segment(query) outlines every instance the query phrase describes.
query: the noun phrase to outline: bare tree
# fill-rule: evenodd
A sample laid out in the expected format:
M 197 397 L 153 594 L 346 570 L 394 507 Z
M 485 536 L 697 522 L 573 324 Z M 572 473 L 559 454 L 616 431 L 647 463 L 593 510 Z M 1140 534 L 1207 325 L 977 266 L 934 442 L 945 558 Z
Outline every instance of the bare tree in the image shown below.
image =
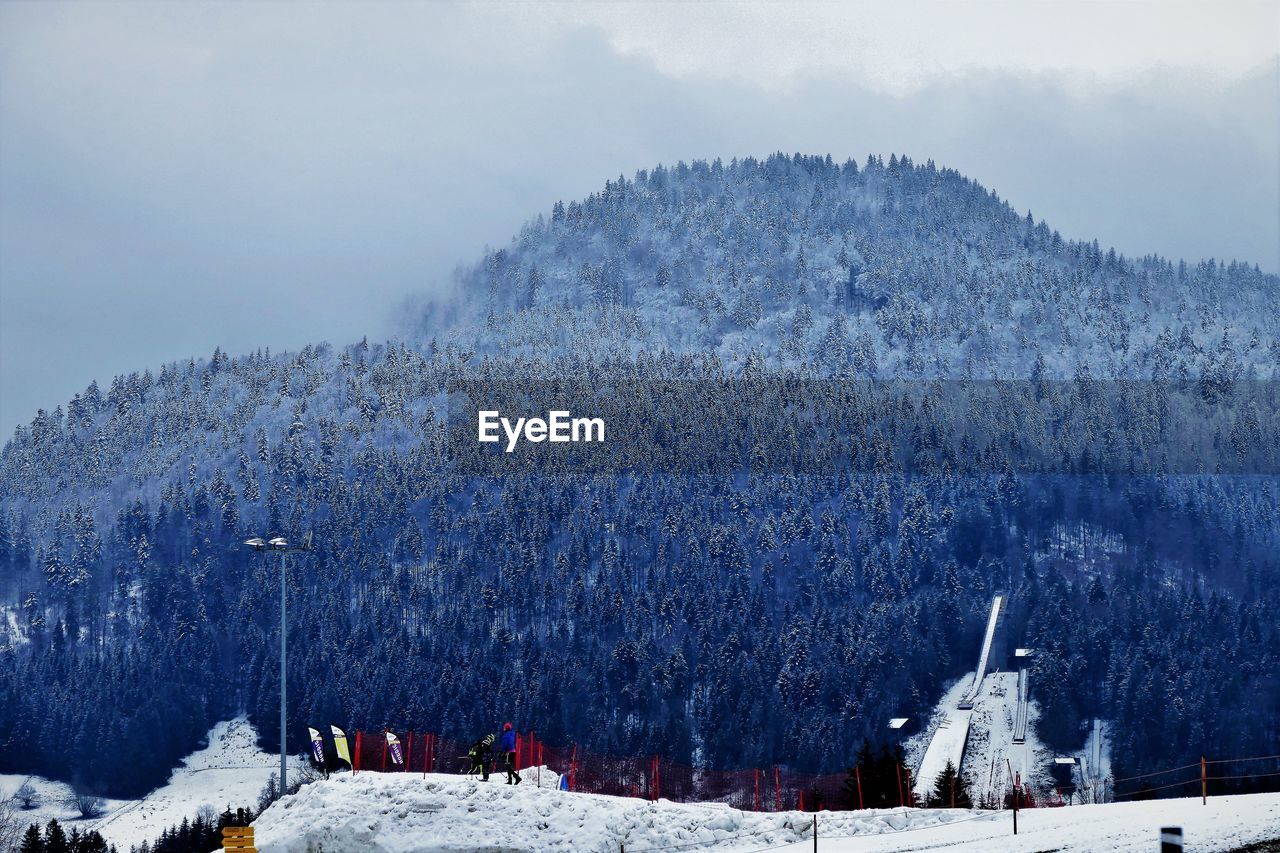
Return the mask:
M 95 795 L 81 791 L 76 791 L 64 800 L 64 805 L 68 808 L 75 809 L 81 817 L 86 819 L 100 816 L 103 812 L 106 804 L 104 799 Z
M 293 794 L 301 790 L 305 785 L 310 784 L 323 778 L 322 772 L 315 767 L 308 763 L 290 771 L 288 793 Z
M 25 810 L 30 810 L 39 807 L 39 794 L 28 778 L 22 784 L 12 795 L 12 800 L 17 802 Z
M 19 801 L 16 797 L 0 801 L 0 850 L 17 850 L 21 828 L 23 822 L 19 817 L 17 805 Z

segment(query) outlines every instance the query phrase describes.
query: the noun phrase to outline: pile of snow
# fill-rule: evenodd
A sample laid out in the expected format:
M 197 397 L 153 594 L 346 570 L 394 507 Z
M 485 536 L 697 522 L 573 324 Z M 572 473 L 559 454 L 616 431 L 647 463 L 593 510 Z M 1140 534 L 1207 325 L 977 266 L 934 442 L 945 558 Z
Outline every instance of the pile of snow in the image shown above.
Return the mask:
M 797 851 L 812 849 L 813 814 L 798 812 L 746 813 L 718 804 L 686 804 L 564 792 L 546 787 L 508 786 L 495 778 L 487 783 L 459 776 L 406 774 L 342 773 L 273 804 L 255 823 L 257 848 L 264 853 L 436 853 L 465 850 L 516 853 L 575 850 L 607 853 L 676 850 L 755 851 L 794 844 Z M 1211 798 L 1205 806 L 1197 799 L 1029 809 L 1018 813 L 1018 836 L 1012 834 L 1012 812 L 912 809 L 823 812 L 818 817 L 821 849 L 827 853 L 944 849 L 950 853 L 1030 853 L 1034 851 L 1147 851 L 1158 849 L 1159 830 L 1166 826 L 1184 827 L 1188 850 L 1224 851 L 1265 840 L 1280 839 L 1280 793 Z
M 813 814 L 797 812 L 759 813 L 738 811 L 722 804 L 684 804 L 560 791 L 548 787 L 508 786 L 494 776 L 488 783 L 471 778 L 434 774 L 341 773 L 277 802 L 255 822 L 255 846 L 264 853 L 432 853 L 436 851 L 594 851 L 616 853 L 623 844 L 629 853 L 667 848 L 746 851 L 812 839 Z M 821 814 L 819 834 L 868 836 L 933 827 L 979 816 L 967 811 L 897 809 Z
M 561 775 L 543 765 L 543 766 L 527 768 L 518 772 L 522 779 L 521 786 L 540 787 L 554 790 L 559 788 Z
M 279 773 L 279 756 L 258 749 L 256 729 L 243 717 L 214 725 L 207 735 L 208 745 L 187 758 L 173 772 L 167 784 L 139 800 L 105 800 L 103 815 L 95 819 L 81 819 L 77 811 L 65 802 L 72 792 L 68 785 L 32 776 L 0 775 L 0 796 L 10 796 L 28 779 L 39 795 L 40 807 L 27 811 L 19 811 L 18 816 L 23 823 L 46 824 L 51 818 L 82 831 L 97 830 L 108 841 L 127 853 L 132 845 L 155 840 L 163 830 L 197 814 L 203 806 L 220 813 L 227 807 L 256 806 L 259 795 L 273 773 Z M 291 773 L 302 765 L 291 763 Z

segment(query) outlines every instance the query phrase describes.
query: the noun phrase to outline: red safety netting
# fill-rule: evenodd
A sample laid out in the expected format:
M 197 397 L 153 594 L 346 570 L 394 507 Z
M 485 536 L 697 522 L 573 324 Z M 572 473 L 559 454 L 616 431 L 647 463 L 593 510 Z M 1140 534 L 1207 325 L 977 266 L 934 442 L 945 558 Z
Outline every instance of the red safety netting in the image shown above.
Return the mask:
M 678 802 L 719 802 L 741 810 L 764 811 L 803 810 L 851 810 L 863 807 L 856 785 L 847 773 L 805 774 L 777 766 L 736 770 L 713 770 L 674 763 L 660 757 L 618 757 L 585 750 L 576 745 L 552 746 L 541 742 L 534 732 L 516 735 L 516 770 L 544 767 L 561 777 L 565 790 L 654 800 L 662 798 Z M 357 731 L 352 738 L 354 771 L 466 774 L 472 765 L 467 755 L 470 743 L 444 738 L 428 732 L 396 732 L 403 760 L 399 763 L 384 732 Z M 913 805 L 909 777 L 904 768 L 899 795 L 902 804 Z M 489 770 L 496 775 L 504 766 L 502 757 L 495 749 Z

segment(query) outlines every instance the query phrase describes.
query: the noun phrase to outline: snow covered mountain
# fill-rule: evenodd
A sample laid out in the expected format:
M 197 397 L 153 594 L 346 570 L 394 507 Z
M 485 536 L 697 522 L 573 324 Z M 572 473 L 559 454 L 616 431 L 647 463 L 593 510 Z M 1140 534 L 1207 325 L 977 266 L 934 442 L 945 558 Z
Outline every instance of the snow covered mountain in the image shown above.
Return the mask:
M 1152 256 L 1130 260 L 1093 242 L 1070 241 L 956 171 L 893 156 L 839 164 L 826 157 L 773 155 L 766 159 L 682 163 L 607 182 L 602 191 L 532 220 L 508 246 L 491 252 L 458 279 L 462 300 L 428 312 L 419 329 L 428 337 L 462 324 L 467 345 L 480 352 L 537 357 L 568 353 L 592 357 L 659 352 L 714 353 L 729 364 L 757 353 L 770 365 L 815 366 L 825 373 L 866 377 L 1029 377 L 1033 371 L 1072 378 L 1084 369 L 1095 378 L 1152 378 L 1223 373 L 1234 378 L 1273 377 L 1280 362 L 1276 302 L 1280 280 L 1245 263 L 1206 261 L 1192 265 Z
M 426 729 L 461 739 L 509 718 L 554 742 L 726 767 L 789 765 L 822 771 L 845 768 L 864 741 L 883 741 L 890 716 L 925 717 L 948 684 L 968 669 L 994 591 L 1012 594 L 1007 630 L 1037 650 L 1032 681 L 1042 740 L 1052 749 L 1078 750 L 1090 720 L 1107 719 L 1117 768 L 1138 773 L 1172 756 L 1254 754 L 1280 703 L 1280 580 L 1274 379 L 1280 358 L 1278 280 L 1248 264 L 1123 258 L 1092 243 L 1069 242 L 957 173 L 897 157 L 858 165 L 783 156 L 649 170 L 534 220 L 510 243 L 459 276 L 457 293 L 416 315 L 404 341 L 193 359 L 99 383 L 17 431 L 0 455 L 0 772 L 36 772 L 120 796 L 157 786 L 215 722 L 245 712 L 275 748 L 278 565 L 238 546 L 251 533 L 314 534 L 315 553 L 291 564 L 290 747 L 301 750 L 307 723 Z M 655 444 L 682 424 L 697 438 L 679 464 L 654 470 L 604 457 L 490 475 L 464 464 L 448 394 L 461 385 L 529 396 L 519 378 L 575 379 L 606 391 L 620 427 Z M 744 376 L 790 396 L 796 425 L 831 377 L 915 382 L 916 391 L 866 419 L 815 423 L 839 456 L 809 459 L 778 421 L 748 423 L 774 432 L 751 444 L 717 428 L 743 397 L 706 409 L 708 387 L 740 393 Z M 1011 457 L 1020 437 L 980 450 L 938 413 L 934 378 L 1025 377 L 983 415 L 992 425 L 1035 414 L 1050 448 L 1073 447 L 1071 468 L 1026 469 Z M 1175 471 L 1124 468 L 1132 452 L 1159 459 L 1174 411 L 1156 383 L 1116 399 L 1045 387 L 1049 378 L 1190 380 L 1209 458 Z M 908 471 L 890 461 L 923 448 L 943 461 Z M 1102 444 L 1120 453 L 1102 467 L 1088 451 Z

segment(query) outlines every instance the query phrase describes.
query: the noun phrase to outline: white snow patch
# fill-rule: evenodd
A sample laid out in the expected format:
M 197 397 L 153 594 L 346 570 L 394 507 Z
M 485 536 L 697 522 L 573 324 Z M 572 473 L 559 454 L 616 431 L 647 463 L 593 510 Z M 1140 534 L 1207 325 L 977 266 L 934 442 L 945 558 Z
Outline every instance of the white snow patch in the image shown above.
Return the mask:
M 125 853 L 133 844 L 154 840 L 165 829 L 195 815 L 204 804 L 220 813 L 226 807 L 256 806 L 258 797 L 271 775 L 279 771 L 279 755 L 262 752 L 258 747 L 256 731 L 245 717 L 214 725 L 207 736 L 209 745 L 186 758 L 173 772 L 167 784 L 139 800 L 106 800 L 103 816 L 95 819 L 83 819 L 64 802 L 72 793 L 70 786 L 38 777 L 19 775 L 0 775 L 0 796 L 10 796 L 28 778 L 40 794 L 41 804 L 37 809 L 19 812 L 20 821 L 44 824 L 53 817 L 69 827 L 98 831 L 110 843 L 114 843 Z M 302 766 L 296 759 L 289 767 L 293 773 Z
M 0 606 L 0 620 L 3 624 L 3 629 L 0 629 L 0 637 L 9 645 L 14 646 L 23 645 L 29 643 L 29 638 L 19 617 L 18 607 L 8 606 Z

